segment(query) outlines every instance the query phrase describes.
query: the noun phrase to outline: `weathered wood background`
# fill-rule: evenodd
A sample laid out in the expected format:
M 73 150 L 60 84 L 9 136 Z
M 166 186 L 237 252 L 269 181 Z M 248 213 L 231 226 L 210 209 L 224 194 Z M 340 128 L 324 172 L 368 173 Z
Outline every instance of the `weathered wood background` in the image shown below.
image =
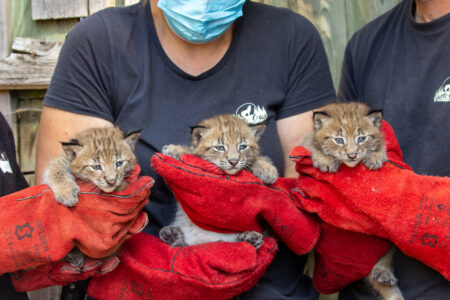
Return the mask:
M 138 2 L 138 0 L 0 0 L 0 110 L 9 121 L 15 133 L 19 163 L 30 184 L 34 184 L 34 160 L 36 145 L 36 132 L 40 117 L 41 103 L 56 63 L 60 45 L 64 42 L 65 36 L 80 19 L 108 6 L 123 6 Z M 385 12 L 402 0 L 252 0 L 254 1 L 289 8 L 307 17 L 318 29 L 326 50 L 335 87 L 338 83 L 345 45 L 354 32 L 371 20 Z M 34 297 L 34 299 L 48 299 L 56 296 L 45 293 Z M 21 39 L 16 38 L 31 38 L 39 40 Z

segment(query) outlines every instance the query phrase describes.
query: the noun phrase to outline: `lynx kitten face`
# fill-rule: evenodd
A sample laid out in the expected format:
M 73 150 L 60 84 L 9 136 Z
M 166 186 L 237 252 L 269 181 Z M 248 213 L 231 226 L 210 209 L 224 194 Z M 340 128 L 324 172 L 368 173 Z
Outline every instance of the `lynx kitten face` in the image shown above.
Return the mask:
M 125 137 L 121 131 L 117 128 L 95 128 L 83 132 L 77 136 L 77 138 L 69 143 L 63 143 L 63 149 L 66 156 L 70 162 L 70 170 L 75 177 L 84 181 L 90 181 L 96 185 L 99 189 L 105 192 L 112 192 L 117 190 L 121 185 L 128 172 L 132 170 L 136 162 L 136 158 L 133 152 L 136 141 L 140 133 L 134 133 Z
M 336 172 L 342 162 L 349 167 L 353 167 L 361 162 L 371 169 L 379 169 L 386 160 L 386 154 L 383 136 L 380 131 L 382 118 L 382 111 L 370 111 L 369 107 L 361 103 L 351 102 L 353 103 L 333 103 L 325 107 L 323 111 L 315 112 L 313 117 L 314 125 L 314 129 L 312 135 L 310 148 L 315 166 L 320 168 L 323 171 Z
M 217 117 L 205 120 L 192 129 L 192 138 L 193 154 L 213 163 L 227 173 L 232 175 L 246 167 L 252 165 L 255 161 L 259 154 L 259 150 L 258 141 L 265 128 L 265 125 L 260 125 L 249 127 L 245 121 L 235 116 L 229 115 L 223 115 Z

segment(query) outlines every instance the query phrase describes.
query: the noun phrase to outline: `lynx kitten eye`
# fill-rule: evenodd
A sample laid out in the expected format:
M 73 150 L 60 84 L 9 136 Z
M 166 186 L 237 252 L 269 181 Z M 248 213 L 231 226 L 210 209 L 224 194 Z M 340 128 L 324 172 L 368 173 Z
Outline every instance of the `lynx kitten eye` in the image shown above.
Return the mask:
M 239 144 L 238 149 L 240 151 L 246 150 L 248 147 L 248 145 L 244 144 Z
M 367 140 L 367 136 L 361 136 L 357 137 L 357 141 L 356 139 L 357 144 L 361 144 L 365 142 Z
M 345 143 L 344 139 L 342 138 L 334 138 L 333 140 L 336 144 L 340 145 L 344 145 Z
M 115 164 L 116 169 L 117 168 L 123 165 L 124 163 L 124 161 L 116 161 Z
M 226 146 L 220 145 L 212 147 L 215 148 L 213 149 L 220 152 L 224 152 L 226 150 L 225 147 Z
M 102 170 L 102 166 L 99 164 L 95 165 L 91 165 L 90 167 L 94 170 Z

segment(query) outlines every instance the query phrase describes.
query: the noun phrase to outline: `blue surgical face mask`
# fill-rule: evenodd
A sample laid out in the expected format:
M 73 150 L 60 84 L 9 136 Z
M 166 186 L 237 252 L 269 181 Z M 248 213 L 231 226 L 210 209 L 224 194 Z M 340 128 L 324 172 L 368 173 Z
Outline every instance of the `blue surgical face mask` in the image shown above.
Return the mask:
M 242 15 L 242 7 L 246 0 L 159 0 L 157 5 L 163 12 L 168 23 L 171 28 L 178 36 L 187 41 L 195 43 L 205 43 L 213 40 L 225 32 L 230 25 L 238 18 Z

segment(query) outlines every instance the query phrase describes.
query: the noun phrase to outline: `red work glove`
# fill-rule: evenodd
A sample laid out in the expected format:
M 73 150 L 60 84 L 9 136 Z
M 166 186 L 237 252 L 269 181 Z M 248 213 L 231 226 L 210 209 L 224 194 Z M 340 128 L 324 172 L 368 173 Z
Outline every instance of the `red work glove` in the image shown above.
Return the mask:
M 247 170 L 243 170 L 232 176 L 228 175 L 211 163 L 189 154 L 181 156 L 181 161 L 162 154 L 155 154 L 152 159 L 152 165 L 156 172 L 162 176 L 193 223 L 206 230 L 218 232 L 232 233 L 248 231 L 256 231 L 261 232 L 261 221 L 265 221 L 285 244 L 294 252 L 298 254 L 305 254 L 312 250 L 319 237 L 320 227 L 316 218 L 303 212 L 296 207 L 291 199 L 290 192 L 295 183 L 295 179 L 280 178 L 272 185 L 267 185 Z
M 99 258 L 109 256 L 127 239 L 133 234 L 143 229 L 147 223 L 147 215 L 141 211 L 148 200 L 153 179 L 145 176 L 137 178 L 140 170 L 137 165 L 128 179 L 129 184 L 125 190 L 111 194 L 100 194 L 96 192 L 92 185 L 86 183 L 80 184 L 81 191 L 78 204 L 72 208 L 68 208 L 56 202 L 50 189 L 45 185 L 35 186 L 0 198 L 0 250 L 0 273 L 5 273 L 57 261 L 61 259 L 75 246 L 92 258 Z
M 385 121 L 382 128 L 385 136 L 388 160 L 380 170 L 369 170 L 362 164 L 352 168 L 342 165 L 337 173 L 324 173 L 313 167 L 308 151 L 301 147 L 294 148 L 290 155 L 297 163 L 296 167 L 299 177 L 293 195 L 296 195 L 299 205 L 311 213 L 316 213 L 326 222 L 339 228 L 381 237 L 391 241 L 406 254 L 419 260 L 438 271 L 450 280 L 450 265 L 449 246 L 450 178 L 416 175 L 402 160 L 402 156 L 392 128 Z
M 386 240 L 377 237 L 349 231 L 336 228 L 326 223 L 322 223 L 322 229 L 320 238 L 315 248 L 315 267 L 313 277 L 313 284 L 317 291 L 322 294 L 329 294 L 337 292 L 341 290 L 351 283 L 367 276 L 370 272 L 375 264 L 388 250 L 393 245 Z
M 93 259 L 86 257 L 82 268 L 75 268 L 65 261 L 61 261 L 39 266 L 33 269 L 24 271 L 18 271 L 11 274 L 11 281 L 16 291 L 21 292 L 31 291 L 57 285 L 65 285 L 74 282 L 87 279 L 91 277 L 103 275 L 111 271 L 116 268 L 120 261 L 117 256 L 111 256 L 107 258 L 100 260 Z
M 275 254 L 277 248 L 275 240 L 271 238 L 265 238 L 262 246 L 257 250 L 247 243 L 241 242 L 232 243 L 226 242 L 217 242 L 185 247 L 170 247 L 156 237 L 143 233 L 134 236 L 124 244 L 120 257 L 120 264 L 115 270 L 103 276 L 93 278 L 89 284 L 88 295 L 100 300 L 105 299 L 176 299 L 228 299 L 249 289 L 256 284 L 267 268 Z

